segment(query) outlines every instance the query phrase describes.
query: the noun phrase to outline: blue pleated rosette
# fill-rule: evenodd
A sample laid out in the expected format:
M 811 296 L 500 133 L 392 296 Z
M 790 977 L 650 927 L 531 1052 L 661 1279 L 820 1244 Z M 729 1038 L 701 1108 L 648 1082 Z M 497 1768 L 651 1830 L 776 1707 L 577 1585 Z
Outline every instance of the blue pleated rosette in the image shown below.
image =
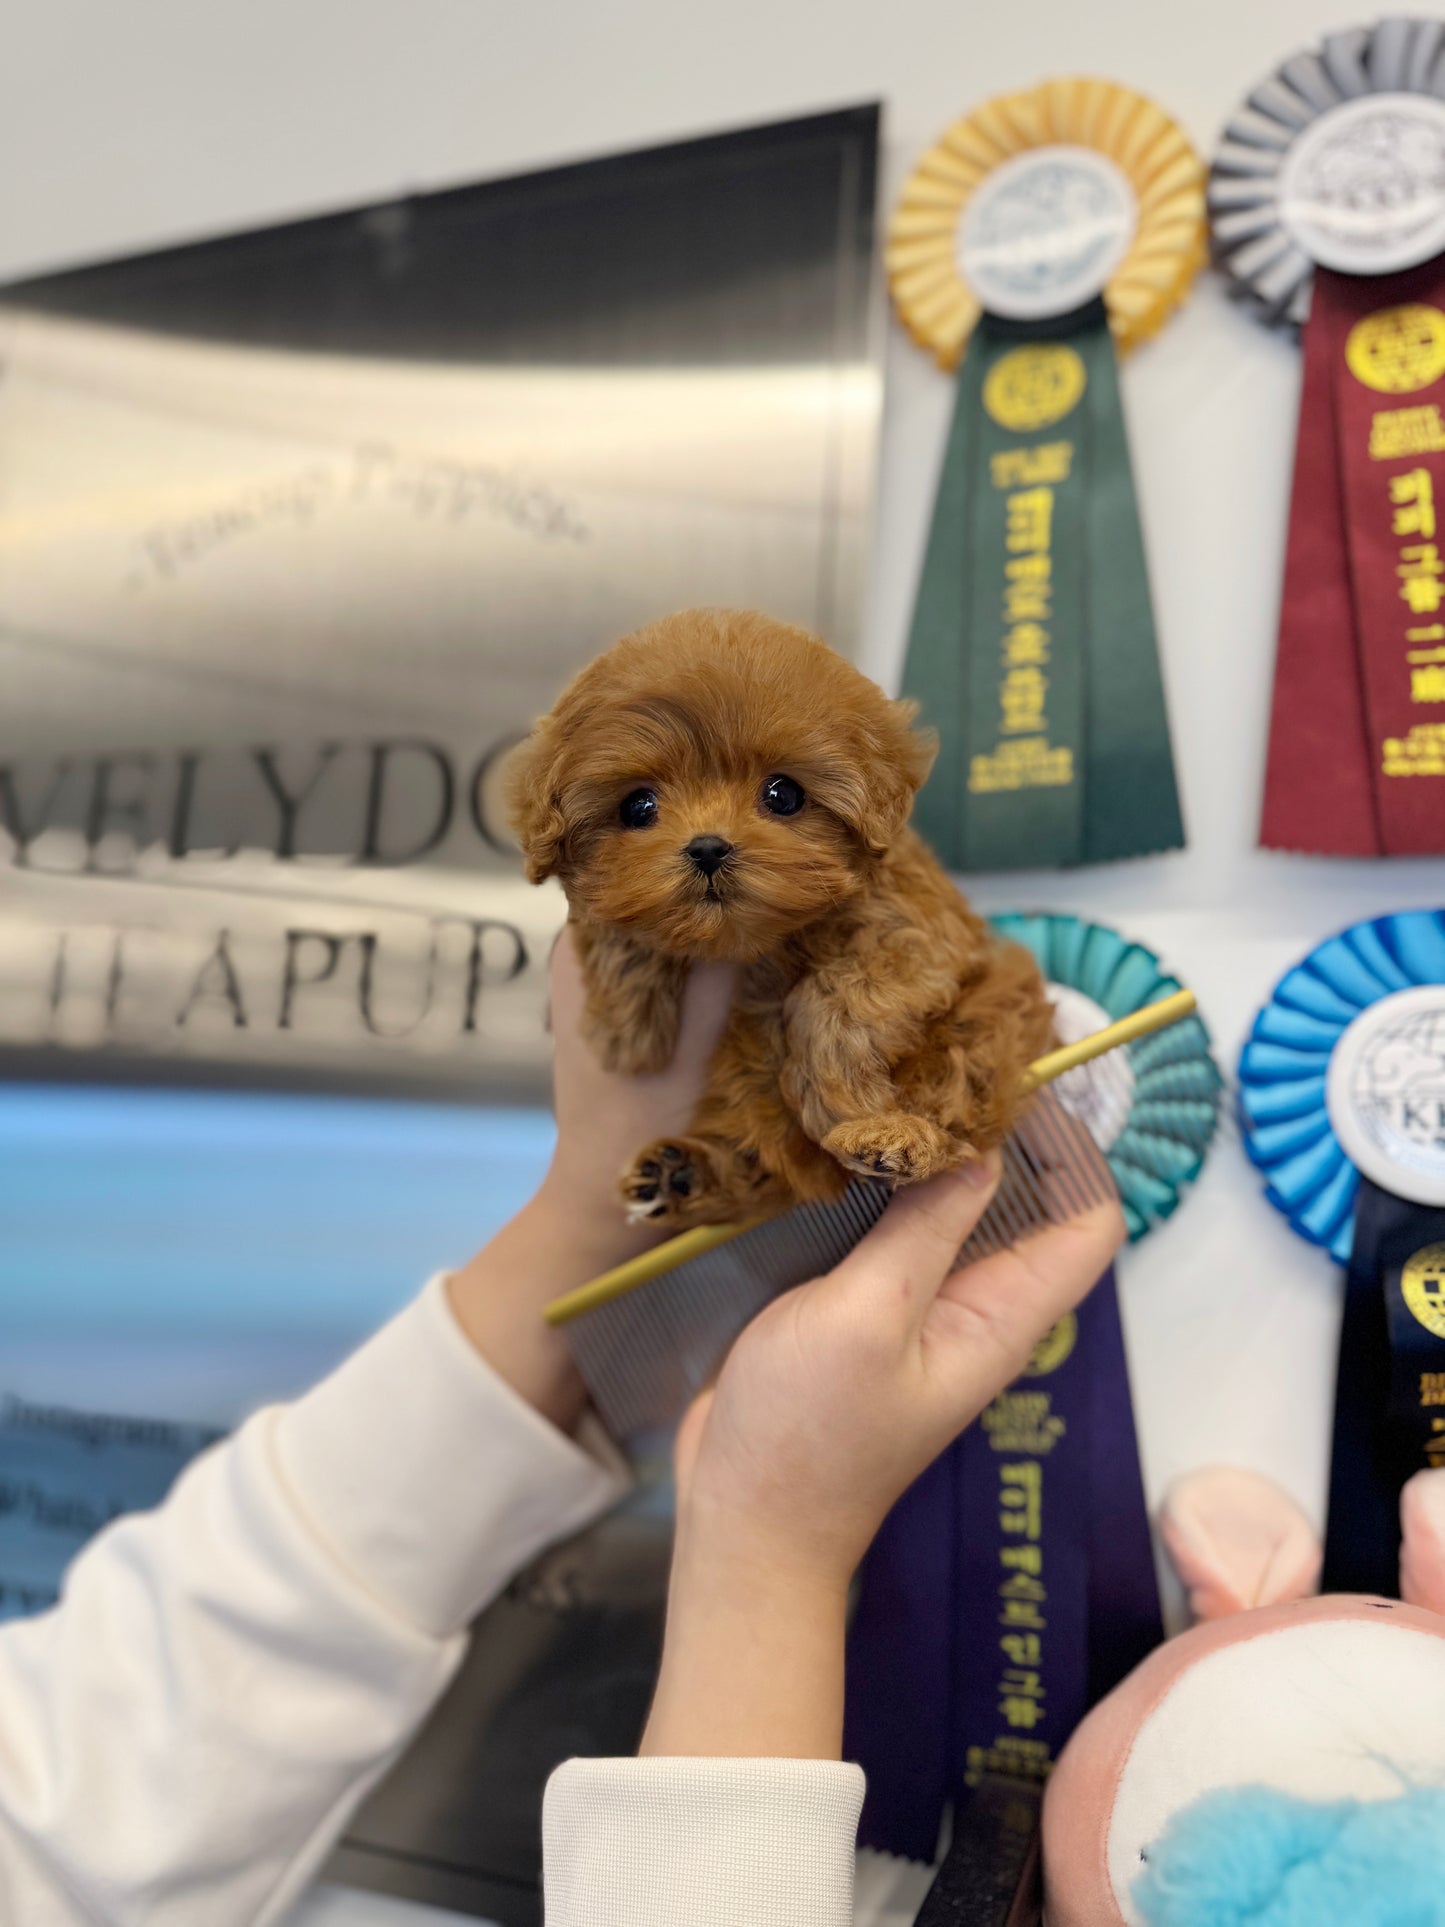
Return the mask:
M 1176 1210 L 1185 1187 L 1197 1177 L 1217 1125 L 1223 1082 L 1210 1050 L 1208 1031 L 1198 1017 L 1191 1017 L 1122 1048 L 1132 1077 L 1126 1116 L 1104 1148 L 1117 1185 L 1131 1241 Z M 1154 952 L 1109 928 L 1066 914 L 1003 914 L 991 920 L 1000 935 L 1029 947 L 1049 981 L 1090 999 L 1112 1022 L 1180 990 L 1180 980 L 1164 970 Z
M 1347 1264 L 1352 1250 L 1358 1171 L 1337 1138 L 1327 1107 L 1326 1088 L 1331 1057 L 1349 1025 L 1374 1003 L 1397 992 L 1445 982 L 1445 911 L 1414 911 L 1363 921 L 1328 939 L 1282 977 L 1259 1014 L 1241 1056 L 1239 1106 L 1246 1152 L 1267 1179 L 1266 1195 L 1299 1234 Z

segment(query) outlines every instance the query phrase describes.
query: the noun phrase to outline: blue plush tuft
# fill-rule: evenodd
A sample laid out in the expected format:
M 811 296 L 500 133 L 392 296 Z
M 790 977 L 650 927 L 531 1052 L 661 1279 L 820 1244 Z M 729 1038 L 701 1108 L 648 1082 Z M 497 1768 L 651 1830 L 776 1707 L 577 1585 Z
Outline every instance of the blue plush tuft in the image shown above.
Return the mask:
M 1216 1791 L 1175 1815 L 1148 1855 L 1148 1865 L 1133 1887 L 1133 1900 L 1149 1927 L 1445 1927 L 1445 1788 L 1422 1788 L 1380 1802 L 1313 1803 L 1261 1786 Z

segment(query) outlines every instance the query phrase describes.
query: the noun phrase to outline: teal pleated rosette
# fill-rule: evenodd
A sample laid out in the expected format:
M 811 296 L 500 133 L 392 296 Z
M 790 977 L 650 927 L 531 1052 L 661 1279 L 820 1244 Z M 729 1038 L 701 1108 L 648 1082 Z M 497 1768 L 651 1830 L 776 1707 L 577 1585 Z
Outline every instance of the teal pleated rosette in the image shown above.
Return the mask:
M 1128 1045 L 1098 1062 L 1112 1068 L 1105 1098 L 1111 1112 L 1103 1129 L 1094 1129 L 1115 1177 L 1131 1242 L 1175 1211 L 1187 1186 L 1198 1176 L 1217 1126 L 1223 1083 L 1204 1024 L 1196 1015 Z M 1050 983 L 1097 1008 L 1104 1022 L 1115 1021 L 1184 987 L 1149 949 L 1109 928 L 1067 914 L 1003 914 L 991 920 L 999 934 L 1030 949 Z
M 1359 1172 L 1338 1137 L 1326 1102 L 1331 1059 L 1349 1027 L 1373 1005 L 1400 992 L 1445 983 L 1445 911 L 1413 911 L 1360 922 L 1320 944 L 1280 979 L 1258 1016 L 1241 1056 L 1239 1107 L 1246 1151 L 1266 1179 L 1266 1195 L 1302 1237 L 1327 1249 L 1338 1262 L 1347 1264 L 1352 1251 Z

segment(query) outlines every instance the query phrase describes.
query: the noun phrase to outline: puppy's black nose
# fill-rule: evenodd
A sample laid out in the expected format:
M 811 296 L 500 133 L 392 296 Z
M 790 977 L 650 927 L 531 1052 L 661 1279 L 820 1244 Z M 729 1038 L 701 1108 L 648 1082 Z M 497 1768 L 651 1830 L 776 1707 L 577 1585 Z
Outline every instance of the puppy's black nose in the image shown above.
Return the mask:
M 693 838 L 685 847 L 684 854 L 701 873 L 710 878 L 714 875 L 733 850 L 733 845 L 722 837 L 715 835 L 704 835 Z

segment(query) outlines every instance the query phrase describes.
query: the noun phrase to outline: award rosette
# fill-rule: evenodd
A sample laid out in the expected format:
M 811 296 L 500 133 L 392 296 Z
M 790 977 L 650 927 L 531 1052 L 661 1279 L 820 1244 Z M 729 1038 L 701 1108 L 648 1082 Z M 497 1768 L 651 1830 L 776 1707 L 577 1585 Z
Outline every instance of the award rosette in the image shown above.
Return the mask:
M 1059 1099 L 1084 1122 L 1108 1157 L 1132 1242 L 1175 1211 L 1185 1188 L 1198 1176 L 1216 1128 L 1223 1084 L 1203 1023 L 1196 1015 L 1081 1067 L 1058 1082 Z M 1007 915 L 992 919 L 998 933 L 1031 949 L 1048 980 L 1061 1039 L 1071 1042 L 1181 989 L 1179 980 L 1166 972 L 1153 952 L 1110 929 L 1069 915 Z
M 1282 978 L 1257 1019 L 1240 1061 L 1240 1105 L 1246 1148 L 1268 1180 L 1267 1195 L 1297 1231 L 1348 1265 L 1337 1387 L 1324 1582 L 1326 1590 L 1395 1592 L 1399 1565 L 1399 1489 L 1412 1472 L 1445 1463 L 1445 911 L 1415 911 L 1363 922 L 1326 941 Z
M 1212 166 L 1208 194 L 1214 258 L 1239 294 L 1267 323 L 1302 324 L 1304 365 L 1260 839 L 1267 848 L 1363 856 L 1445 853 L 1445 538 L 1437 527 L 1445 504 L 1445 21 L 1394 18 L 1332 36 L 1287 60 L 1258 86 L 1229 122 Z
M 1113 1267 L 1084 1301 L 1040 1342 L 1024 1374 L 963 1433 L 893 1509 L 865 1563 L 848 1646 L 845 1747 L 869 1777 L 859 1837 L 864 1844 L 916 1859 L 933 1858 L 945 1805 L 954 1805 L 954 1842 L 976 1842 L 983 1873 L 1002 1848 L 990 1823 L 998 1787 L 1038 1791 L 1077 1721 L 1161 1640 L 1162 1628 Z M 1201 1166 L 1216 1126 L 1222 1083 L 1203 1024 L 1195 1017 L 1060 1079 L 1058 1094 L 1106 1150 L 1134 1239 L 1171 1213 Z M 998 916 L 998 933 L 1031 949 L 1048 977 L 1062 1038 L 1085 1035 L 1181 988 L 1150 951 L 1107 928 L 1069 915 Z
M 953 125 L 916 166 L 890 224 L 886 258 L 894 305 L 909 332 L 957 377 L 957 391 L 913 617 L 903 684 L 940 734 L 941 755 L 914 813 L 919 829 L 953 869 L 1039 869 L 1099 862 L 1181 846 L 1183 836 L 1146 569 L 1114 356 L 1156 331 L 1180 301 L 1205 255 L 1202 166 L 1180 129 L 1146 98 L 1100 80 L 1063 80 L 992 100 Z

